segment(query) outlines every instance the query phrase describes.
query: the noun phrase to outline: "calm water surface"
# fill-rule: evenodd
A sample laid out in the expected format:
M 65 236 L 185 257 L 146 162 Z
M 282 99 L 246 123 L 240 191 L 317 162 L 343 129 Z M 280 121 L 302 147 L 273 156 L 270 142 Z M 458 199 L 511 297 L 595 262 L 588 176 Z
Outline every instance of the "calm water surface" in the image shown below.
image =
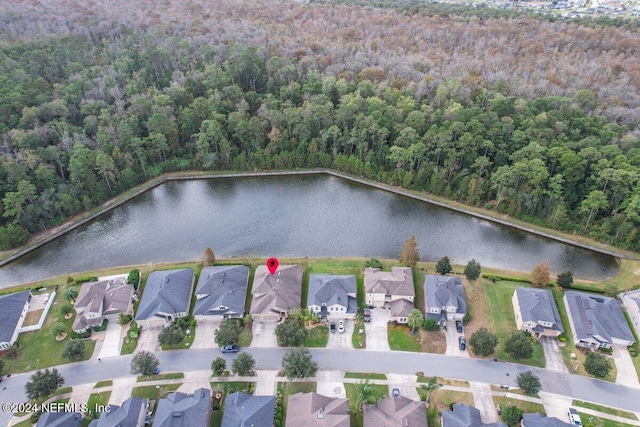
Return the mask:
M 415 233 L 422 260 L 435 261 L 446 255 L 455 263 L 465 263 L 475 257 L 483 266 L 528 271 L 544 260 L 548 260 L 553 272 L 572 270 L 576 276 L 600 279 L 616 275 L 617 265 L 613 257 L 535 236 L 401 196 L 327 176 L 285 176 L 183 181 L 167 183 L 102 216 L 97 220 L 61 237 L 15 262 L 0 269 L 0 287 L 31 282 L 54 276 L 106 267 L 157 262 L 199 260 L 206 245 L 212 247 L 218 259 L 252 254 L 256 257 L 335 257 L 344 256 L 396 258 L 403 242 Z

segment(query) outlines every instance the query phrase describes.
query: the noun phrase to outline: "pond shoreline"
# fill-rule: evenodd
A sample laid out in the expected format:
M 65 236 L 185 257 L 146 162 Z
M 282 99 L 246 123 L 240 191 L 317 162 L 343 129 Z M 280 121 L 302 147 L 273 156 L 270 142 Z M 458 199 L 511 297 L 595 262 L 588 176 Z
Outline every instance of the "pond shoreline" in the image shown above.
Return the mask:
M 503 225 L 542 237 L 618 258 L 629 259 L 640 259 L 638 255 L 627 251 L 604 248 L 597 245 L 582 242 L 550 232 L 542 231 L 526 225 L 519 224 L 509 219 L 500 218 L 460 206 L 455 202 L 442 201 L 424 194 L 346 174 L 329 169 L 306 169 L 302 170 L 250 172 L 194 172 L 166 174 L 146 182 L 106 202 L 90 211 L 79 215 L 64 224 L 34 238 L 32 242 L 12 253 L 0 261 L 0 267 L 8 264 L 75 229 L 93 221 L 102 215 L 128 202 L 146 192 L 167 182 L 185 180 L 231 178 L 298 175 L 327 175 L 332 176 L 368 187 L 375 188 L 420 201 L 485 220 Z

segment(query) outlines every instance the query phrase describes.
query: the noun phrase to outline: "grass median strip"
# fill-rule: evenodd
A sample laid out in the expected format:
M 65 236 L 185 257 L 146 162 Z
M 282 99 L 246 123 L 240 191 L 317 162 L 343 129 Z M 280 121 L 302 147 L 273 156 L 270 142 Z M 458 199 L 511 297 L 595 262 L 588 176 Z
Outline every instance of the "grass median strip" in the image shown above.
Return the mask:
M 150 376 L 140 376 L 137 378 L 137 382 L 143 382 L 163 380 L 182 379 L 184 378 L 184 373 L 178 372 L 176 373 L 158 374 Z
M 150 399 L 157 400 L 166 397 L 169 393 L 178 389 L 182 384 L 164 384 L 166 385 L 154 386 L 147 386 L 137 387 L 133 388 L 131 395 L 133 397 L 137 397 L 145 399 Z
M 594 416 L 583 413 L 578 410 L 583 425 L 588 425 L 596 427 L 630 427 L 633 425 L 619 422 Z
M 386 380 L 387 378 L 385 374 L 375 373 L 368 373 L 350 372 L 346 372 L 344 378 L 361 379 L 382 380 Z
M 103 380 L 105 381 L 100 381 L 94 385 L 94 388 L 100 388 L 104 387 L 113 386 L 113 381 L 111 380 Z
M 594 410 L 597 411 L 633 420 L 638 420 L 635 414 L 627 411 L 621 410 L 614 408 L 593 403 L 583 401 L 579 400 L 573 400 L 572 405 Z

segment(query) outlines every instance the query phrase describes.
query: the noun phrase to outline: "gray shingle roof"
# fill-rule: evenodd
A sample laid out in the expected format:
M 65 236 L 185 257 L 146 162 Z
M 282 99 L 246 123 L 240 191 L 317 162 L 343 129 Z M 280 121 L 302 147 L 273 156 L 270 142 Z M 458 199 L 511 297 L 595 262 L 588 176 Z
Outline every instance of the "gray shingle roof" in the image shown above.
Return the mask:
M 365 426 L 403 427 L 410 426 L 427 427 L 427 423 L 426 406 L 424 402 L 419 402 L 411 400 L 405 397 L 388 397 L 383 399 L 379 399 L 376 404 L 367 404 L 363 405 L 363 418 Z
M 473 406 L 457 403 L 453 405 L 453 411 L 444 411 L 441 413 L 442 427 L 479 427 L 483 426 L 500 427 L 509 427 L 505 424 L 500 422 L 488 424 L 482 424 L 480 411 Z
M 391 272 L 383 271 L 377 268 L 373 268 L 369 267 L 364 270 L 364 285 L 366 293 L 380 293 L 388 295 L 407 296 L 415 296 L 412 271 L 410 267 L 392 267 Z
M 191 295 L 190 293 L 194 275 L 193 269 L 181 269 L 177 270 L 155 271 L 149 275 L 135 318 L 137 320 L 145 320 L 155 315 L 160 312 L 167 313 L 171 313 L 188 312 Z
M 74 330 L 84 329 L 88 325 L 98 325 L 102 323 L 102 317 L 91 319 L 87 319 L 84 314 L 87 312 L 99 312 L 101 304 L 103 315 L 108 315 L 118 313 L 126 313 L 130 303 L 133 292 L 133 285 L 127 284 L 125 279 L 120 278 L 93 282 L 88 282 L 83 284 L 74 305 L 75 310 L 84 308 L 84 312 L 76 316 L 72 328 Z
M 121 406 L 113 405 L 109 405 L 109 411 L 103 411 L 98 420 L 93 420 L 88 427 L 127 427 L 136 426 L 140 413 L 146 405 L 146 401 L 141 398 L 131 397 L 123 402 Z
M 559 419 L 555 417 L 546 417 L 539 413 L 524 413 L 523 416 L 522 423 L 523 427 L 568 427 L 572 426 L 572 424 L 564 422 Z
M 615 299 L 599 295 L 590 294 L 573 291 L 566 291 L 565 296 L 569 309 L 569 315 L 572 319 L 574 328 L 574 332 L 578 340 L 591 339 L 612 343 L 613 338 L 630 341 L 634 342 L 634 338 L 622 311 L 619 302 Z
M 207 267 L 202 270 L 199 278 L 195 293 L 197 298 L 194 309 L 194 315 L 222 315 L 226 313 L 233 313 L 244 314 L 244 307 L 249 275 L 249 267 L 242 265 L 235 266 L 223 266 Z M 227 309 L 220 309 L 221 305 Z
M 202 388 L 194 391 L 193 395 L 189 395 L 179 392 L 174 392 L 159 401 L 153 423 L 154 427 L 180 427 L 205 426 L 209 424 L 211 401 L 211 393 L 209 389 Z
M 82 423 L 82 414 L 78 412 L 44 412 L 39 418 L 36 427 L 79 427 Z
M 301 306 L 302 280 L 302 267 L 295 265 L 280 265 L 274 275 L 271 275 L 267 269 L 266 265 L 261 265 L 256 268 L 252 290 L 253 297 L 250 312 L 252 314 L 259 314 L 269 312 L 273 310 L 278 311 L 287 311 Z
M 339 305 L 344 306 L 347 313 L 356 313 L 357 309 L 357 304 L 354 297 L 347 294 L 355 295 L 357 291 L 356 276 L 352 275 L 336 275 L 312 274 L 309 279 L 309 285 L 307 305 L 313 305 L 322 306 L 323 303 L 328 306 Z
M 31 294 L 29 290 L 0 296 L 0 342 L 10 342 L 18 324 L 23 310 L 26 303 L 30 298 Z
M 350 427 L 349 399 L 333 398 L 315 393 L 297 393 L 289 396 L 287 405 L 286 426 L 295 427 L 303 426 L 308 427 Z
M 238 391 L 227 396 L 225 403 L 223 417 L 221 427 L 272 427 L 274 423 L 275 405 L 275 396 L 252 396 Z
M 467 310 L 467 306 L 463 288 L 461 281 L 459 277 L 429 275 L 425 275 L 425 307 L 428 311 L 428 307 L 443 307 L 452 306 L 457 307 L 457 313 L 466 314 Z
M 558 310 L 550 290 L 542 289 L 527 288 L 517 287 L 515 290 L 520 308 L 522 319 L 525 323 L 529 321 L 534 322 L 544 321 L 553 323 L 552 330 L 564 332 Z
M 410 301 L 403 298 L 398 299 L 394 300 L 390 303 L 390 311 L 391 317 L 408 317 L 409 313 L 415 308 L 414 303 Z

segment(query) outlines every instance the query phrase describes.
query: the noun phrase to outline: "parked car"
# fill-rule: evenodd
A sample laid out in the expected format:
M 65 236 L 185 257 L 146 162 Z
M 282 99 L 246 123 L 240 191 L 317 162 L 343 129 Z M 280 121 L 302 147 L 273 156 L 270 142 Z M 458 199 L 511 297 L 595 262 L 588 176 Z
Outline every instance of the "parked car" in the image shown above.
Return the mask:
M 582 423 L 579 415 L 576 409 L 572 408 L 570 408 L 568 412 L 570 423 L 577 426 L 582 426 Z
M 155 368 L 153 373 L 156 375 L 160 373 L 160 369 L 161 368 L 157 367 Z
M 370 309 L 366 308 L 368 309 L 364 309 L 364 313 L 363 311 L 364 317 L 364 322 L 370 322 L 371 318 L 371 313 Z
M 456 329 L 458 333 L 462 333 L 463 331 L 463 325 L 462 321 L 458 320 L 454 323 L 456 324 Z
M 221 352 L 224 353 L 237 353 L 239 350 L 239 346 L 235 345 L 226 345 L 221 348 Z
M 466 348 L 466 341 L 464 337 L 460 336 L 458 339 L 459 343 L 459 349 L 461 350 L 465 350 Z
M 330 325 L 330 331 L 331 333 L 335 333 L 336 331 L 336 326 L 335 322 L 331 322 Z
M 338 323 L 338 332 L 340 333 L 344 333 L 345 331 L 345 325 L 343 320 L 340 320 Z

